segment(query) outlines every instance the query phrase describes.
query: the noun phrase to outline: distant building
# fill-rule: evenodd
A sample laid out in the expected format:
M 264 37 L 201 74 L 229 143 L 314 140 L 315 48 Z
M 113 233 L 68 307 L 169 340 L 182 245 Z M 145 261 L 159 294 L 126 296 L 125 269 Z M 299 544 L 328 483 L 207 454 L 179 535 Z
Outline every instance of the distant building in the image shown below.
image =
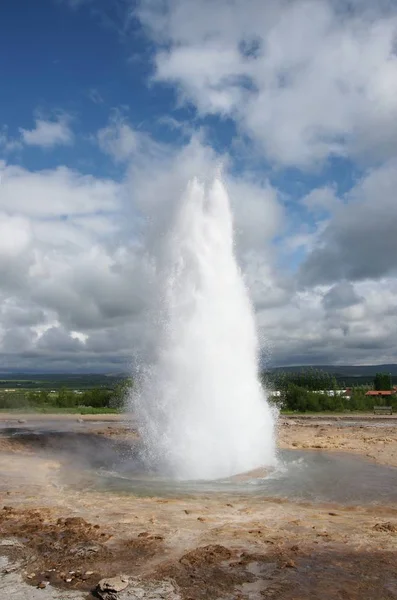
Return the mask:
M 376 397 L 388 397 L 395 396 L 397 393 L 397 389 L 393 388 L 392 390 L 372 390 L 368 391 L 365 395 L 367 396 Z

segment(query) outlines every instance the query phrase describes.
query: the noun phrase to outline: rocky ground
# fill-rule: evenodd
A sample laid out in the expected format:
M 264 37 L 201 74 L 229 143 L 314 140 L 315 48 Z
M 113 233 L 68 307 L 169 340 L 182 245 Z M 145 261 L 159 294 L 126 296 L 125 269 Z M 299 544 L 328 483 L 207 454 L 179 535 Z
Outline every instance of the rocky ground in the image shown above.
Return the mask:
M 279 446 L 283 448 L 300 449 L 320 449 L 355 453 L 385 465 L 397 466 L 397 416 L 378 418 L 370 416 L 363 417 L 348 417 L 324 418 L 317 417 L 301 417 L 280 419 L 279 436 Z
M 2 597 L 16 600 L 46 598 L 67 599 L 71 598 L 195 600 L 261 600 L 267 598 L 282 600 L 391 600 L 397 598 L 397 507 L 386 505 L 351 506 L 306 503 L 242 495 L 208 494 L 179 498 L 140 497 L 129 494 L 101 492 L 73 477 L 80 465 L 67 463 L 61 455 L 52 454 L 33 435 L 23 442 L 17 438 L 0 439 L 0 590 Z M 355 452 L 383 464 L 396 465 L 397 422 L 389 419 L 386 426 L 374 427 L 372 421 L 346 426 L 345 422 L 286 418 L 280 424 L 279 440 L 281 447 Z M 104 425 L 89 434 L 114 439 L 128 438 L 123 424 Z M 66 466 L 71 478 L 64 478 Z

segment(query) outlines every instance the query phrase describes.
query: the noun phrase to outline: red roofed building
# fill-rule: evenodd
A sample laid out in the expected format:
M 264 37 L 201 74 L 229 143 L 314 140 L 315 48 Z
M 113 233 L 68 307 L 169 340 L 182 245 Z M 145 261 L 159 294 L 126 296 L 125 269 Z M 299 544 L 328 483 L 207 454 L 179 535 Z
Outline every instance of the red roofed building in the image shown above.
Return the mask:
M 397 391 L 397 389 L 392 389 L 394 390 L 373 390 L 369 391 L 365 394 L 366 396 L 379 397 L 390 397 L 396 395 Z

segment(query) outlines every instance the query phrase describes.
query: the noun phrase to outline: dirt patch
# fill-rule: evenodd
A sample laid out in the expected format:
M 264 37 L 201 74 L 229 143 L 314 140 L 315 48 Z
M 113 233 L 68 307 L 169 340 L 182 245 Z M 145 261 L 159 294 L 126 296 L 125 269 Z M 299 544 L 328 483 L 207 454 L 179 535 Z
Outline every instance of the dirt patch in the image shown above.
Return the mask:
M 33 450 L 26 447 L 26 445 L 21 442 L 17 440 L 12 438 L 0 437 L 0 453 L 33 453 Z
M 397 523 L 387 522 L 385 523 L 378 523 L 372 528 L 376 531 L 390 533 L 397 533 Z
M 0 528 L 3 535 L 21 540 L 23 545 L 15 546 L 6 553 L 10 558 L 23 560 L 26 576 L 26 581 L 32 585 L 37 586 L 44 581 L 56 586 L 88 591 L 94 588 L 101 577 L 111 577 L 126 568 L 130 573 L 135 567 L 154 555 L 161 549 L 163 537 L 143 533 L 136 538 L 114 541 L 112 534 L 97 524 L 93 525 L 80 517 L 54 518 L 49 509 L 27 510 L 18 510 L 5 506 L 0 513 Z
M 337 421 L 326 422 L 325 417 L 323 422 L 319 418 L 282 418 L 279 423 L 279 444 L 280 448 L 299 449 L 316 449 L 331 450 L 356 453 L 382 464 L 393 466 L 397 466 L 397 419 L 383 421 L 381 428 L 376 421 L 369 418 L 356 425 L 343 424 L 343 421 L 349 422 L 342 417 Z
M 236 557 L 236 553 L 226 547 L 219 545 L 209 545 L 204 547 L 199 547 L 185 554 L 176 562 L 162 565 L 153 575 L 156 579 L 170 579 L 175 581 L 184 599 L 189 600 L 206 600 L 210 598 L 221 598 L 245 582 L 254 581 L 255 577 L 247 571 L 242 563 L 231 564 L 232 558 Z
M 34 593 L 50 598 L 69 597 L 64 590 L 85 595 L 95 588 L 101 579 L 123 574 L 131 580 L 129 587 L 120 593 L 120 600 L 138 597 L 156 600 L 160 598 L 190 600 L 308 600 L 397 600 L 396 509 L 389 505 L 345 506 L 338 504 L 315 504 L 245 495 L 207 494 L 168 498 L 146 497 L 118 492 L 108 492 L 73 484 L 62 474 L 69 468 L 78 472 L 84 465 L 110 464 L 130 443 L 126 444 L 127 429 L 121 424 L 108 430 L 105 424 L 94 433 L 92 427 L 82 426 L 73 437 L 47 434 L 44 448 L 33 436 L 26 435 L 21 445 L 15 436 L 0 457 L 0 490 L 8 507 L 0 511 L 0 555 L 8 555 L 29 585 L 44 585 L 43 590 L 28 588 Z M 282 424 L 281 441 L 285 447 L 316 447 L 368 454 L 370 450 L 382 462 L 392 461 L 396 433 L 391 426 L 376 428 L 358 425 L 343 427 L 337 423 L 307 422 Z M 64 469 L 65 457 L 71 457 Z

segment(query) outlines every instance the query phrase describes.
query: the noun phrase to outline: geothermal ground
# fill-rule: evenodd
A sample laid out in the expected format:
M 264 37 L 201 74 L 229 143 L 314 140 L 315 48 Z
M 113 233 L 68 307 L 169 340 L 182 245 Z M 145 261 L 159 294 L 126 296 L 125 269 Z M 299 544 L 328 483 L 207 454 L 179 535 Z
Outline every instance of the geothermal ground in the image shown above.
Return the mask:
M 138 441 L 121 421 L 94 422 L 91 418 L 78 423 L 76 417 L 57 419 L 58 435 L 45 436 L 43 430 L 50 422 L 40 424 L 41 434 L 37 435 L 38 422 L 19 423 L 10 416 L 2 415 L 3 434 L 0 438 L 0 597 L 16 600 L 48 598 L 77 598 L 193 600 L 252 600 L 270 598 L 281 600 L 391 600 L 397 598 L 397 506 L 391 502 L 340 504 L 298 500 L 249 494 L 243 486 L 240 493 L 216 492 L 151 496 L 98 488 L 88 474 L 87 463 L 92 469 L 97 453 L 113 453 Z M 358 460 L 357 469 L 363 464 L 397 466 L 397 418 L 317 418 L 283 418 L 279 426 L 279 444 L 281 448 L 295 449 L 310 455 L 327 451 Z M 102 579 L 115 578 L 109 582 L 97 585 Z M 17 431 L 31 428 L 22 437 Z

